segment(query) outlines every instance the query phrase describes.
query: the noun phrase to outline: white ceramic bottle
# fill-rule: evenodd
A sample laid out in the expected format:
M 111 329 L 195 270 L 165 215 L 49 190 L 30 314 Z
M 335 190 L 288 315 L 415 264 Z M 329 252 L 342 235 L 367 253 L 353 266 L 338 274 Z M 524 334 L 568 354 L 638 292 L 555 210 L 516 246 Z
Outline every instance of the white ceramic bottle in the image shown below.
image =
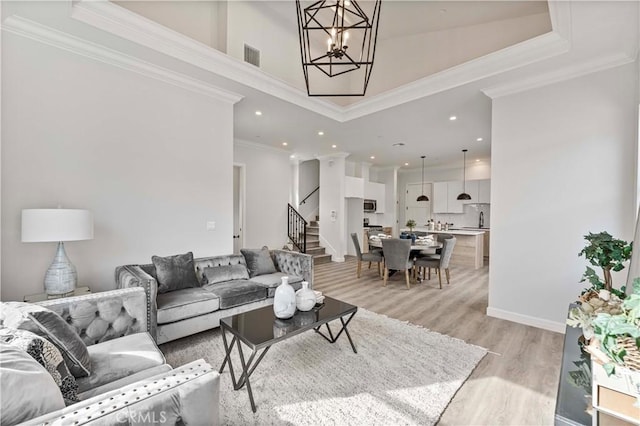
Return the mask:
M 302 288 L 296 292 L 296 305 L 298 310 L 303 312 L 310 311 L 314 307 L 316 303 L 316 299 L 315 292 L 311 289 L 309 289 L 307 281 L 302 281 Z
M 294 289 L 288 282 L 288 277 L 284 276 L 281 283 L 277 288 L 274 295 L 273 309 L 276 317 L 282 319 L 286 319 L 290 318 L 295 314 L 296 306 L 296 295 Z

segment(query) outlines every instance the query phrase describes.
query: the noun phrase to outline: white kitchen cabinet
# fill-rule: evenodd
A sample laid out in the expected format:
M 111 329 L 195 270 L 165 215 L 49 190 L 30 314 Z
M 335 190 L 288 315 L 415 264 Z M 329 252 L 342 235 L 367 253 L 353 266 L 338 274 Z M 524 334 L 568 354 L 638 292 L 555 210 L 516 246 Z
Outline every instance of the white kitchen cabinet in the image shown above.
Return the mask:
M 362 178 L 353 177 L 349 176 L 345 176 L 345 198 L 365 198 L 364 193 L 364 179 Z
M 457 196 L 463 191 L 462 181 L 450 181 L 446 182 L 435 182 L 433 185 L 433 213 L 463 213 L 463 200 L 457 200 Z
M 364 199 L 372 199 L 377 201 L 377 208 L 376 213 L 385 213 L 386 195 L 386 190 L 385 185 L 380 183 L 374 182 L 364 182 Z
M 470 204 L 479 203 L 479 180 L 471 180 L 465 182 L 464 188 L 465 192 L 470 195 L 471 199 L 469 200 L 462 200 L 462 204 Z
M 448 193 L 448 213 L 463 213 L 463 200 L 457 200 L 458 195 L 460 195 L 463 191 L 463 181 L 447 181 Z
M 478 183 L 479 190 L 478 193 L 478 203 L 490 203 L 490 187 L 491 187 L 490 183 L 491 183 L 490 179 L 487 179 L 483 180 L 479 180 Z

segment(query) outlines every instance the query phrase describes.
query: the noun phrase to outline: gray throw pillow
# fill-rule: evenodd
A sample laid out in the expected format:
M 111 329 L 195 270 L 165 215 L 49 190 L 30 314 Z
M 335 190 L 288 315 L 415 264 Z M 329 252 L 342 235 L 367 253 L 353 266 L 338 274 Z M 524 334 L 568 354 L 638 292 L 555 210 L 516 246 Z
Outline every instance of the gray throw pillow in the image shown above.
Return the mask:
M 84 377 L 90 374 L 91 366 L 90 357 L 85 344 L 71 325 L 55 312 L 38 305 L 21 302 L 2 302 L 2 322 L 4 326 L 22 330 L 26 330 L 44 338 L 55 345 L 61 353 L 68 368 L 75 377 Z
M 211 284 L 241 279 L 246 280 L 250 278 L 246 266 L 241 264 L 237 264 L 235 265 L 225 265 L 214 267 L 208 267 L 204 269 L 202 285 Z
M 0 329 L 0 341 L 23 350 L 47 370 L 60 390 L 66 406 L 79 401 L 77 394 L 78 386 L 74 377 L 69 371 L 60 352 L 51 342 L 44 338 L 28 331 L 5 327 Z
M 274 264 L 267 246 L 260 249 L 241 249 L 241 250 L 246 262 L 250 277 L 278 272 Z
M 199 287 L 200 285 L 196 276 L 192 252 L 187 252 L 189 253 L 165 257 L 152 256 L 152 261 L 155 267 L 158 284 L 158 293 L 164 293 L 186 288 Z

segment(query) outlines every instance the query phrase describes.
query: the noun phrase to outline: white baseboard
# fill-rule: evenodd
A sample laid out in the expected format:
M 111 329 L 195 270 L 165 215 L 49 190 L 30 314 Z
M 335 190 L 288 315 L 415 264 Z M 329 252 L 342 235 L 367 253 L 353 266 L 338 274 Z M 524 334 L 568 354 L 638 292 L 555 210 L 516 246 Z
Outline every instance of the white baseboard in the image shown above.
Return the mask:
M 551 331 L 563 334 L 565 333 L 566 324 L 521 314 L 509 311 L 488 307 L 486 312 L 488 316 L 506 320 Z
M 335 262 L 345 262 L 345 257 L 341 256 L 338 256 L 334 254 L 333 256 L 332 254 L 332 261 Z

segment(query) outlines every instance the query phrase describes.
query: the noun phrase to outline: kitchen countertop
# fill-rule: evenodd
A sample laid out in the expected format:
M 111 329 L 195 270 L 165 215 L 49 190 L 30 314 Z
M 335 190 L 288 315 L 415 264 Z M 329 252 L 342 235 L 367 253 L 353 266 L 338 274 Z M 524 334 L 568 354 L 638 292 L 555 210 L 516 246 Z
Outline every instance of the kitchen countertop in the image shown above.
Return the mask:
M 451 229 L 447 231 L 440 231 L 430 230 L 426 227 L 415 227 L 413 231 L 428 232 L 426 233 L 440 234 L 463 235 L 473 236 L 478 235 L 484 234 L 485 230 L 479 231 L 481 230 L 465 229 Z M 408 228 L 402 228 L 400 231 L 408 232 Z

